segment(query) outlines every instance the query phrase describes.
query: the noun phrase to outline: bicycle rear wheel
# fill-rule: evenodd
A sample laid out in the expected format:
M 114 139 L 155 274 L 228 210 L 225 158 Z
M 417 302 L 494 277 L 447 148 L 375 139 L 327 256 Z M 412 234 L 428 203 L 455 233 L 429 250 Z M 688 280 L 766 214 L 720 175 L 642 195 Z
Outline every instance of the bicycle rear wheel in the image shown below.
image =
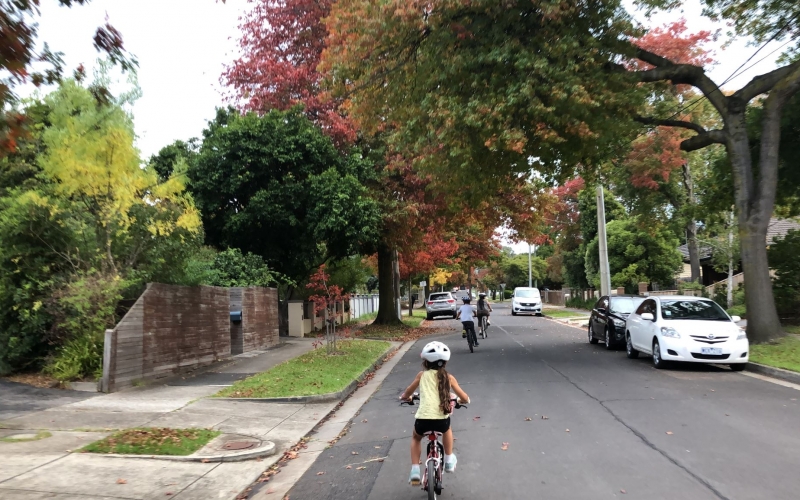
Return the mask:
M 488 338 L 488 316 L 483 316 L 482 323 L 483 336 L 484 338 Z
M 469 348 L 471 353 L 474 352 L 473 341 L 474 329 L 471 330 L 469 329 L 466 330 L 466 335 L 468 342 Z
M 435 462 L 431 460 L 427 462 L 427 478 L 428 476 L 427 484 L 428 500 L 436 500 L 436 484 L 437 480 Z

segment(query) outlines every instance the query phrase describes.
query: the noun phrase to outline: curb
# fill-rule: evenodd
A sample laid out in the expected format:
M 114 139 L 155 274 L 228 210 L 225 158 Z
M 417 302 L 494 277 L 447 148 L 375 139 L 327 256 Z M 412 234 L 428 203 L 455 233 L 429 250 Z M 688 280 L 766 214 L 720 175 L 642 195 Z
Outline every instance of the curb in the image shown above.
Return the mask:
M 800 384 L 800 373 L 794 372 L 787 370 L 755 363 L 751 361 L 747 363 L 745 370 L 751 372 L 779 379 L 797 384 Z
M 317 395 L 268 398 L 239 398 L 225 397 L 213 398 L 218 400 L 260 402 L 267 403 L 318 403 L 335 401 L 339 401 L 347 397 L 357 389 L 359 384 L 370 374 L 379 369 L 382 365 L 386 356 L 395 352 L 404 344 L 399 342 L 399 345 L 392 345 L 381 354 L 376 361 L 364 371 L 342 390 L 337 392 Z
M 115 454 L 72 452 L 75 454 L 79 454 L 117 458 L 140 459 L 151 459 L 178 462 L 199 462 L 206 463 L 235 462 L 248 460 L 270 456 L 275 454 L 277 450 L 275 443 L 268 441 L 262 441 L 262 445 L 254 449 L 227 454 L 197 456 L 197 455 L 180 456 L 160 455 Z

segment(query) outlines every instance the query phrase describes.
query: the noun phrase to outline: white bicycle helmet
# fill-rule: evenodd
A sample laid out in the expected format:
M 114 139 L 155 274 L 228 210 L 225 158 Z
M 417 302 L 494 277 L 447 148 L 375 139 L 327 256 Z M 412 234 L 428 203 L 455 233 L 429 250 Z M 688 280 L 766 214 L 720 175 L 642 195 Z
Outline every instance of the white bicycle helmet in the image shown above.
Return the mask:
M 426 344 L 422 351 L 420 356 L 428 362 L 447 361 L 450 359 L 450 350 L 443 342 L 433 341 L 427 344 Z

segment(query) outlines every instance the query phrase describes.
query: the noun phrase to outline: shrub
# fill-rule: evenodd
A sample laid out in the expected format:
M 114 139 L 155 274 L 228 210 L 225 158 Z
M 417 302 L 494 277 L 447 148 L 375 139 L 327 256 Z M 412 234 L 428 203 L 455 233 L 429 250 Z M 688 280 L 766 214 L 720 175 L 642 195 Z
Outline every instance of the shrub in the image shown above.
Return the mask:
M 736 305 L 731 308 L 727 310 L 728 314 L 732 316 L 739 316 L 743 318 L 747 317 L 746 316 L 746 309 L 744 305 Z
M 565 307 L 592 310 L 596 301 L 594 298 L 584 299 L 579 296 L 571 297 L 565 301 Z

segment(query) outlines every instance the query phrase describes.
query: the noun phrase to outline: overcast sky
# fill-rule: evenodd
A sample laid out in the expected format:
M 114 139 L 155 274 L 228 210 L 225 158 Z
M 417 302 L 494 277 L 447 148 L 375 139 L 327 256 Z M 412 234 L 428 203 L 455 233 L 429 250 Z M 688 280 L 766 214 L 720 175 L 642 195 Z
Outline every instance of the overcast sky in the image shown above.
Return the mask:
M 70 8 L 58 7 L 56 0 L 44 0 L 40 22 L 40 38 L 50 44 L 53 49 L 64 52 L 68 69 L 82 63 L 91 69 L 97 57 L 91 39 L 95 29 L 104 22 L 105 16 L 123 34 L 126 48 L 139 59 L 138 77 L 144 95 L 133 108 L 139 148 L 144 159 L 175 140 L 200 136 L 207 120 L 212 119 L 217 106 L 224 105 L 223 90 L 218 81 L 224 65 L 236 58 L 239 17 L 249 8 L 247 0 L 229 0 L 225 3 L 214 0 L 93 0 L 89 5 Z M 721 62 L 708 72 L 718 84 L 724 81 L 758 48 L 747 46 L 747 40 L 739 40 L 726 49 L 721 48 L 723 39 L 717 44 L 716 59 Z M 700 0 L 688 0 L 685 12 L 659 17 L 654 24 L 660 24 L 683 15 L 692 31 L 720 28 L 700 15 Z M 751 78 L 773 68 L 778 52 L 726 84 L 725 88 L 739 88 Z M 761 51 L 747 66 L 770 53 L 778 44 L 774 43 Z M 515 251 L 527 251 L 527 245 L 517 245 Z

